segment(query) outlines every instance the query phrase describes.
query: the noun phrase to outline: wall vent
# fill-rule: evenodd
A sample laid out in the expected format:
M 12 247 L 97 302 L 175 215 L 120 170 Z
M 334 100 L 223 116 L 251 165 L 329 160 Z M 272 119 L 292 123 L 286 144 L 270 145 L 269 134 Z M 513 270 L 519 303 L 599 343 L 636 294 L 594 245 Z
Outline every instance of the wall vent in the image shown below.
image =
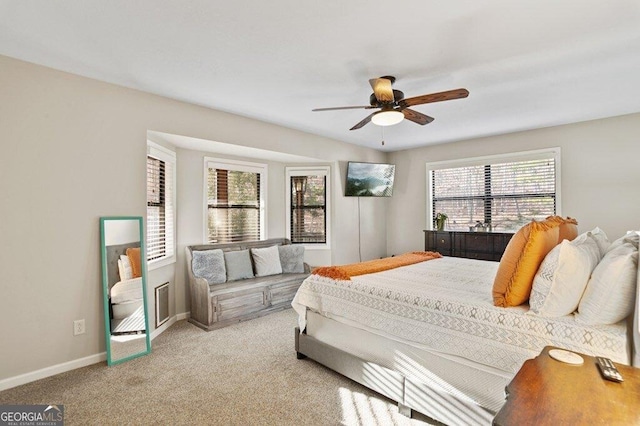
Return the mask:
M 166 322 L 169 318 L 169 282 L 160 285 L 155 288 L 155 327 L 156 329 Z

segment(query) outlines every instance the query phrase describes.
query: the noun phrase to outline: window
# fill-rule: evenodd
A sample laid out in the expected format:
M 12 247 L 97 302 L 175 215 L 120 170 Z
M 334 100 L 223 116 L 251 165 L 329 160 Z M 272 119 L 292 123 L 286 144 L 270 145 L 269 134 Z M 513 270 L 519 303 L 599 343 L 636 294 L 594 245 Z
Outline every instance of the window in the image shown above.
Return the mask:
M 451 162 L 432 163 L 427 165 L 429 215 L 432 227 L 438 212 L 448 216 L 446 228 L 450 230 L 467 230 L 478 222 L 491 224 L 493 231 L 513 232 L 533 219 L 540 220 L 550 215 L 559 214 L 559 174 L 560 148 L 547 150 L 463 160 Z
M 148 142 L 147 169 L 147 258 L 150 268 L 164 265 L 175 261 L 174 255 L 175 251 L 175 190 L 175 166 L 176 160 L 175 153 L 152 142 Z
M 328 202 L 329 198 L 329 167 L 290 167 L 286 168 L 287 186 L 287 213 L 286 217 L 287 225 L 287 236 L 293 244 L 304 244 L 311 248 L 327 247 L 329 243 L 328 238 L 329 216 Z
M 266 234 L 265 217 L 267 165 L 262 164 L 205 158 L 206 198 L 206 212 L 205 243 L 220 243 L 257 240 L 264 239 Z

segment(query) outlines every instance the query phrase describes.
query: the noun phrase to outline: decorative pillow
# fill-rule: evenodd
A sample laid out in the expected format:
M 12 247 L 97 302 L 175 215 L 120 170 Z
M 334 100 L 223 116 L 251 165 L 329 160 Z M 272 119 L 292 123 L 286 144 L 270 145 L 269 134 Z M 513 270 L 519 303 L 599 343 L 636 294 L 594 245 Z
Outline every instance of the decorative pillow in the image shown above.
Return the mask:
M 520 229 L 510 240 L 501 259 L 492 289 L 494 305 L 503 307 L 516 306 L 523 304 L 529 299 L 534 277 L 545 256 L 558 244 L 559 222 L 540 222 L 532 221 Z
M 591 231 L 587 233 L 594 239 L 598 246 L 600 253 L 601 259 L 605 254 L 611 244 L 605 232 L 598 227 L 596 227 Z
M 131 265 L 132 271 L 132 277 L 134 278 L 141 277 L 141 251 L 139 247 L 135 248 L 127 248 L 125 253 L 129 259 Z
M 589 324 L 613 324 L 625 318 L 632 312 L 635 301 L 638 257 L 638 250 L 632 243 L 624 243 L 607 252 L 594 271 L 579 305 L 578 312 L 575 316 L 577 322 Z
M 255 275 L 259 277 L 278 274 L 282 273 L 282 268 L 280 262 L 278 246 L 274 245 L 266 248 L 252 248 L 251 251 L 255 267 L 256 274 Z
M 600 260 L 600 252 L 595 240 L 588 233 L 584 233 L 572 241 L 564 240 L 547 254 L 535 276 L 529 302 L 531 312 L 546 317 L 558 317 L 571 314 L 577 309 L 592 272 Z
M 133 278 L 133 273 L 131 263 L 128 256 L 124 255 L 120 255 L 120 257 L 118 260 L 118 267 L 120 279 L 121 281 L 125 280 L 129 280 Z
M 206 279 L 209 285 L 222 283 L 226 282 L 226 273 L 224 257 L 222 250 L 218 249 L 212 249 L 214 250 L 193 251 L 192 264 L 192 270 L 195 277 Z
M 224 252 L 224 261 L 226 269 L 227 281 L 232 281 L 254 277 L 249 250 L 239 250 L 237 251 L 232 251 Z
M 565 219 L 560 216 L 548 216 L 545 221 L 548 222 L 557 222 L 559 225 L 559 243 L 566 239 L 570 241 L 574 240 L 578 235 L 577 220 L 569 217 Z
M 305 249 L 304 246 L 298 245 L 292 245 L 278 245 L 279 257 L 283 273 L 304 273 L 304 253 Z

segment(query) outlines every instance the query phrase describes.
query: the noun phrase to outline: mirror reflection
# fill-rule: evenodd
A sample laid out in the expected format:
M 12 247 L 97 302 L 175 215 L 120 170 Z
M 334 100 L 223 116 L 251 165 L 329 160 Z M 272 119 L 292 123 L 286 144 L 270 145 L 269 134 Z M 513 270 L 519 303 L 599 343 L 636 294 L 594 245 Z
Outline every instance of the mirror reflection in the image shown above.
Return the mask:
M 143 241 L 142 217 L 106 217 L 101 219 L 103 282 L 107 360 L 109 365 L 121 362 L 146 354 L 150 351 L 150 341 L 148 333 L 148 322 L 146 316 L 146 259 Z

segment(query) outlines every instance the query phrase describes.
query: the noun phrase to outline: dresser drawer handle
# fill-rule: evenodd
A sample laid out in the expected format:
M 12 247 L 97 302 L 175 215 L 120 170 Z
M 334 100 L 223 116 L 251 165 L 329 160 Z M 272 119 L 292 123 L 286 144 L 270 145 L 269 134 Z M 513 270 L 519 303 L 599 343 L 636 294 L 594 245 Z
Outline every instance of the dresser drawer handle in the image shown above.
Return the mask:
M 445 243 L 445 240 L 443 239 L 441 239 L 441 243 Z

